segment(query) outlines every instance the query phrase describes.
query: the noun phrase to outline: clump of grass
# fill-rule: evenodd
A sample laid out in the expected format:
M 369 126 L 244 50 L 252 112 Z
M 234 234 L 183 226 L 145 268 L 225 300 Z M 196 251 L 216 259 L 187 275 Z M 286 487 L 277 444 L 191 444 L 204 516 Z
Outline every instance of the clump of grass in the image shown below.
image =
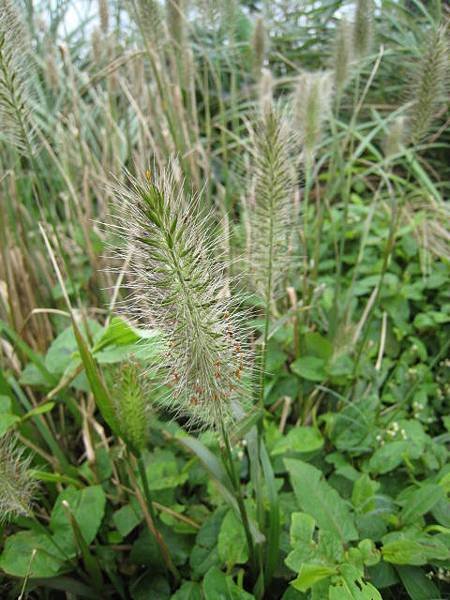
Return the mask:
M 233 419 L 248 396 L 246 374 L 249 364 L 242 324 L 227 293 L 228 285 L 225 266 L 220 257 L 213 256 L 215 248 L 223 246 L 214 235 L 207 235 L 211 228 L 211 218 L 201 216 L 198 198 L 186 198 L 182 190 L 183 184 L 176 180 L 173 163 L 153 180 L 148 173 L 147 179 L 130 179 L 129 186 L 122 185 L 115 190 L 120 210 L 120 229 L 130 251 L 133 294 L 128 305 L 128 310 L 148 325 L 155 326 L 162 332 L 164 350 L 163 355 L 154 366 L 160 374 L 164 386 L 168 391 L 162 394 L 161 402 L 175 414 L 187 417 L 191 426 L 219 428 Z
M 439 107 L 448 100 L 446 93 L 448 91 L 449 71 L 447 27 L 441 26 L 429 34 L 423 49 L 421 59 L 417 66 L 411 89 L 411 98 L 414 104 L 410 113 L 410 138 L 412 143 L 416 144 L 423 140 L 429 132 L 433 120 Z
M 6 433 L 0 439 L 0 522 L 7 521 L 16 516 L 30 516 L 32 512 L 32 501 L 37 488 L 37 482 L 30 477 L 29 470 L 31 460 L 31 456 L 24 456 L 24 447 L 19 446 L 12 434 Z

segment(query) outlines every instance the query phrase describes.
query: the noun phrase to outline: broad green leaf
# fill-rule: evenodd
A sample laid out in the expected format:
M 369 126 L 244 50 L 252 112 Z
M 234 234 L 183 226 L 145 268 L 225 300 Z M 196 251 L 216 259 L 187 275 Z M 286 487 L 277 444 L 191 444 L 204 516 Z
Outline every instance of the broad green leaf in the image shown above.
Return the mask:
M 369 460 L 369 467 L 371 472 L 377 474 L 384 474 L 393 470 L 402 463 L 407 452 L 409 444 L 409 441 L 398 440 L 400 441 L 394 441 L 387 443 L 376 450 Z
M 20 421 L 19 417 L 10 413 L 0 413 L 0 437 L 4 435 L 10 428 Z
M 223 598 L 225 600 L 254 600 L 254 596 L 250 594 L 235 584 L 232 578 L 226 575 L 216 567 L 212 567 L 206 574 L 203 581 L 203 591 L 205 600 L 218 600 Z
M 188 581 L 190 582 L 184 582 L 178 590 L 172 595 L 170 600 L 202 600 L 202 592 L 200 584 L 196 582 Z
M 436 503 L 445 498 L 444 490 L 440 485 L 434 484 L 426 484 L 410 494 L 404 505 L 399 517 L 403 523 L 414 523 L 418 518 L 432 510 Z
M 104 330 L 93 348 L 94 353 L 99 351 L 110 345 L 122 346 L 125 345 L 133 344 L 140 339 L 138 332 L 128 323 L 123 319 L 113 315 L 108 325 Z
M 319 527 L 335 534 L 344 542 L 358 539 L 358 534 L 354 524 L 354 519 L 347 504 L 331 486 L 324 480 L 322 472 L 314 467 L 302 461 L 294 459 L 285 459 L 284 463 L 290 475 L 291 484 L 301 509 L 314 517 Z
M 3 552 L 0 556 L 0 569 L 11 576 L 24 578 L 25 576 L 44 578 L 53 577 L 63 570 L 64 563 L 64 559 L 49 539 L 43 534 L 30 531 L 22 531 L 7 538 L 5 544 Z
M 318 582 L 331 576 L 336 574 L 338 572 L 337 567 L 321 565 L 319 564 L 303 564 L 300 569 L 299 575 L 291 584 L 294 588 L 302 592 L 305 592 Z
M 325 368 L 326 361 L 321 358 L 310 356 L 306 356 L 298 359 L 291 364 L 291 370 L 299 376 L 307 380 L 320 382 L 325 380 L 327 376 Z
M 150 490 L 154 491 L 166 489 L 172 489 L 182 484 L 188 479 L 188 472 L 180 472 L 175 455 L 169 450 L 162 450 L 158 448 L 154 452 L 145 454 L 146 471 Z
M 307 354 L 313 356 L 320 358 L 326 361 L 330 359 L 333 353 L 333 347 L 330 341 L 318 333 L 316 332 L 309 332 L 304 335 L 304 343 Z
M 340 577 L 337 583 L 331 586 L 329 592 L 329 600 L 382 600 L 382 596 L 373 585 L 364 581 L 356 568 L 351 565 L 342 565 L 340 568 Z
M 275 455 L 283 454 L 287 452 L 295 452 L 304 453 L 313 452 L 323 447 L 324 441 L 320 433 L 316 428 L 307 426 L 298 426 L 291 429 L 288 434 L 279 439 L 271 453 Z
M 242 523 L 237 517 L 234 511 L 230 509 L 225 516 L 222 522 L 218 538 L 218 551 L 220 560 L 230 569 L 236 564 L 244 564 L 248 559 L 248 549 L 244 529 Z
M 316 524 L 315 519 L 306 513 L 298 512 L 292 513 L 290 531 L 290 538 L 291 546 L 296 546 L 297 544 L 304 545 L 310 544 L 313 536 Z
M 426 575 L 425 570 L 412 566 L 397 566 L 397 572 L 411 600 L 427 600 L 440 598 L 440 593 L 437 587 Z
M 194 548 L 192 550 L 190 558 L 190 565 L 195 575 L 202 576 L 213 566 L 220 563 L 217 546 L 219 533 L 223 519 L 226 513 L 226 507 L 221 507 L 206 519 L 201 528 L 197 534 Z
M 135 580 L 130 589 L 132 600 L 151 600 L 163 600 L 169 600 L 171 596 L 170 585 L 166 577 L 157 573 L 147 571 L 144 575 Z
M 105 493 L 100 485 L 87 487 L 81 490 L 77 489 L 70 486 L 60 493 L 56 501 L 51 514 L 50 527 L 54 534 L 55 539 L 64 550 L 69 553 L 74 554 L 76 550 L 76 544 L 74 539 L 72 527 L 62 504 L 63 500 L 68 503 L 71 511 L 80 528 L 81 533 L 86 544 L 91 544 L 97 533 L 104 515 L 106 500 Z
M 380 485 L 379 483 L 372 480 L 370 478 L 367 474 L 363 474 L 354 484 L 352 494 L 352 501 L 353 505 L 360 513 L 364 514 L 373 511 L 375 508 L 375 494 Z
M 126 537 L 142 520 L 142 516 L 132 504 L 128 504 L 123 506 L 113 514 L 113 520 L 116 527 L 122 537 Z
M 450 558 L 450 550 L 441 542 L 432 536 L 427 536 L 423 535 L 415 539 L 406 537 L 392 540 L 384 544 L 382 548 L 383 560 L 394 564 L 420 566 L 426 564 L 430 559 L 447 560 Z

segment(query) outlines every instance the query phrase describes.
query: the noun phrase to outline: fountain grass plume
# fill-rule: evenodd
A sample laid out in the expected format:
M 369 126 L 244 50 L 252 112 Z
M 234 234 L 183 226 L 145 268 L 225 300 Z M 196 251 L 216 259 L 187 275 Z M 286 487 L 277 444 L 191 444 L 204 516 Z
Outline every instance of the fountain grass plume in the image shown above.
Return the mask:
M 372 47 L 373 39 L 374 9 L 374 4 L 373 0 L 357 0 L 355 10 L 355 14 L 353 28 L 353 50 L 357 58 L 363 58 L 368 55 Z
M 267 106 L 251 131 L 251 152 L 247 177 L 249 182 L 249 187 L 245 201 L 247 233 L 247 257 L 248 269 L 253 287 L 265 301 L 267 307 L 278 292 L 289 265 L 290 232 L 296 217 L 294 200 L 297 178 L 295 163 L 295 140 L 288 116 L 280 107 L 272 104 Z
M 222 256 L 215 255 L 217 248 L 227 247 L 216 236 L 210 215 L 202 215 L 198 196 L 187 198 L 183 191 L 183 184 L 175 176 L 175 168 L 173 163 L 153 178 L 148 171 L 145 178 L 129 178 L 128 184 L 116 186 L 118 229 L 129 247 L 124 251 L 131 254 L 129 278 L 131 293 L 126 304 L 126 312 L 148 327 L 158 328 L 162 335 L 162 353 L 151 366 L 157 371 L 162 391 L 159 401 L 174 414 L 187 417 L 189 426 L 217 429 L 229 423 L 242 414 L 243 405 L 250 396 L 249 383 L 250 362 L 243 321 L 237 313 L 235 302 L 228 295 L 227 268 Z
M 267 37 L 263 17 L 258 17 L 255 22 L 251 45 L 252 49 L 252 55 L 254 75 L 257 80 L 260 78 L 262 69 L 264 65 L 265 58 L 267 47 Z
M 347 83 L 350 77 L 352 61 L 351 29 L 347 20 L 343 19 L 337 28 L 334 47 L 334 51 L 332 55 L 334 75 L 334 85 L 337 92 L 341 94 Z
M 10 0 L 0 0 L 0 119 L 3 136 L 22 153 L 33 154 L 33 127 L 31 123 L 31 111 L 29 78 L 30 78 L 29 42 L 14 5 Z
M 11 433 L 6 433 L 0 439 L 0 523 L 7 521 L 17 516 L 29 516 L 31 513 L 32 501 L 37 488 L 37 482 L 29 476 L 29 468 L 31 460 L 31 456 L 24 456 L 25 448 L 19 445 L 16 439 Z
M 421 142 L 428 134 L 437 110 L 448 101 L 449 79 L 449 56 L 448 29 L 445 25 L 430 32 L 422 50 L 422 56 L 416 67 L 411 88 L 411 96 L 413 104 L 409 117 L 410 129 L 410 139 L 413 144 Z
M 293 105 L 294 123 L 298 132 L 303 148 L 305 162 L 308 168 L 311 166 L 322 134 L 323 127 L 331 109 L 332 91 L 332 81 L 331 72 L 304 72 L 299 76 L 296 88 L 293 95 Z

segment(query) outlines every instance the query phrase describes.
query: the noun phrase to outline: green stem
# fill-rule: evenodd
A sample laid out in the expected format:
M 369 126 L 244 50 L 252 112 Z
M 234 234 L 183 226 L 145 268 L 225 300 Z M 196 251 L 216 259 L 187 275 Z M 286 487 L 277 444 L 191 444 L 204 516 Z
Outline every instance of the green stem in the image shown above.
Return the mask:
M 178 571 L 171 558 L 169 550 L 162 536 L 157 527 L 156 520 L 156 516 L 151 495 L 144 463 L 141 455 L 137 459 L 138 472 L 141 480 L 144 492 L 145 500 L 152 523 L 153 528 L 152 532 L 161 550 L 162 557 L 167 568 L 172 574 L 176 583 L 178 583 L 180 578 Z
M 240 480 L 236 471 L 232 456 L 232 452 L 228 436 L 222 423 L 221 431 L 224 444 L 223 445 L 223 460 L 224 464 L 233 486 L 244 528 L 248 548 L 250 565 L 253 573 L 256 575 L 257 569 L 257 565 L 255 551 L 247 512 L 242 494 Z

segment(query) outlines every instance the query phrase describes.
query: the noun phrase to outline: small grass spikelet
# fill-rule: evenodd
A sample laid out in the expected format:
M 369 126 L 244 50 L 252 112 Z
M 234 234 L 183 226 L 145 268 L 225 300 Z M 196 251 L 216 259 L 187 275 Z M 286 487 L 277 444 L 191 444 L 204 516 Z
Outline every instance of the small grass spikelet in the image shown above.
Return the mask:
M 28 83 L 29 75 L 29 65 L 28 42 L 25 32 L 17 14 L 13 3 L 9 0 L 0 0 L 0 120 L 2 127 L 2 133 L 10 143 L 14 145 L 19 151 L 32 153 L 33 128 L 31 122 L 30 92 Z
M 231 421 L 247 397 L 249 363 L 241 319 L 236 314 L 233 303 L 226 293 L 228 282 L 225 277 L 225 267 L 220 258 L 215 256 L 214 250 L 225 246 L 211 232 L 211 219 L 200 215 L 199 198 L 185 199 L 183 184 L 176 179 L 173 163 L 154 179 L 148 172 L 145 180 L 130 179 L 130 186 L 121 186 L 116 192 L 120 209 L 119 226 L 131 252 L 131 285 L 133 292 L 127 304 L 128 313 L 136 316 L 140 322 L 158 329 L 162 334 L 163 355 L 152 365 L 159 373 L 163 390 L 160 402 L 176 415 L 186 416 L 191 426 L 218 428 Z
M 374 4 L 373 0 L 357 0 L 356 4 L 353 28 L 353 49 L 354 53 L 357 58 L 363 58 L 368 55 L 372 47 L 373 37 L 374 8 Z
M 277 106 L 267 108 L 251 132 L 251 152 L 248 175 L 250 186 L 247 192 L 246 202 L 247 240 L 247 257 L 248 269 L 253 287 L 265 301 L 268 306 L 279 290 L 279 285 L 286 273 L 289 263 L 290 231 L 295 220 L 294 198 L 297 181 L 294 156 L 295 143 L 287 115 Z
M 446 26 L 442 26 L 430 32 L 423 49 L 421 59 L 417 66 L 411 89 L 411 97 L 413 104 L 409 117 L 410 129 L 410 139 L 413 144 L 418 143 L 424 139 L 428 133 L 438 108 L 448 101 L 447 95 L 449 78 L 449 66 L 448 53 L 449 49 Z
M 323 126 L 330 112 L 331 101 L 332 97 L 332 78 L 330 72 L 304 72 L 299 76 L 298 81 L 293 97 L 293 106 L 294 122 L 300 137 L 300 141 L 303 147 L 305 162 L 309 167 L 312 163 L 322 134 Z
M 145 391 L 139 371 L 138 366 L 135 361 L 129 361 L 122 365 L 113 391 L 117 417 L 123 438 L 135 455 L 139 456 L 146 446 L 148 436 L 147 409 L 147 404 L 145 398 Z
M 30 514 L 33 497 L 37 487 L 37 482 L 30 477 L 29 470 L 31 456 L 24 457 L 24 447 L 18 445 L 16 440 L 11 433 L 6 433 L 0 439 L 0 522 L 8 521 L 12 518 L 20 515 L 25 516 Z

